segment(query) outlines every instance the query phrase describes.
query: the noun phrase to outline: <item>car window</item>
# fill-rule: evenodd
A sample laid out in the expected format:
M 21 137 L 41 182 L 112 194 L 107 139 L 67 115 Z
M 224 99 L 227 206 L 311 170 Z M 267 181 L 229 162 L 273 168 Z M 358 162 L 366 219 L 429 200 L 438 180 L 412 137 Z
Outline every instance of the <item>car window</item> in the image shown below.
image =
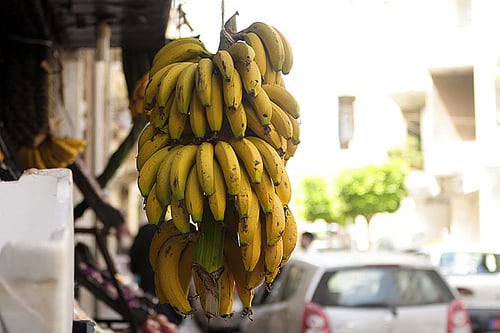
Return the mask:
M 313 297 L 313 301 L 324 306 L 345 306 L 349 307 L 370 306 L 407 306 L 444 303 L 450 301 L 453 296 L 446 284 L 434 270 L 421 270 L 397 267 L 365 267 L 361 268 L 351 268 L 328 272 L 323 275 Z
M 256 296 L 259 304 L 267 304 L 281 301 L 285 301 L 294 295 L 303 278 L 304 273 L 304 269 L 298 266 L 288 265 L 285 270 L 279 273 L 274 282 L 270 287 L 266 287 L 262 286 L 256 292 Z
M 500 255 L 492 253 L 482 253 L 460 252 L 443 252 L 439 261 L 439 266 L 442 272 L 447 275 L 460 275 L 483 274 L 500 273 Z

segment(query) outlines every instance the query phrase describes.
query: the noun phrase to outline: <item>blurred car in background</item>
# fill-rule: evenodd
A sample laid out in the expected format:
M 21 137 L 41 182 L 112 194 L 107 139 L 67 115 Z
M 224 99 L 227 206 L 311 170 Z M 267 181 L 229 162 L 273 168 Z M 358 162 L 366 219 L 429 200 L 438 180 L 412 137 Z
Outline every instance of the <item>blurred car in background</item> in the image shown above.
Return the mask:
M 263 286 L 258 288 L 254 299 L 253 320 L 242 321 L 241 332 L 246 333 L 280 332 L 297 333 L 319 332 L 324 333 L 379 333 L 383 332 L 404 333 L 430 332 L 435 333 L 471 333 L 469 318 L 457 291 L 450 287 L 438 271 L 426 258 L 411 254 L 372 251 L 362 252 L 332 251 L 292 257 L 276 279 L 269 292 Z
M 426 248 L 424 251 L 429 257 L 432 263 L 444 274 L 450 285 L 458 290 L 461 295 L 470 317 L 474 333 L 496 331 L 500 331 L 500 249 L 496 248 L 489 248 L 481 244 L 473 243 L 460 243 L 456 244 L 444 245 Z

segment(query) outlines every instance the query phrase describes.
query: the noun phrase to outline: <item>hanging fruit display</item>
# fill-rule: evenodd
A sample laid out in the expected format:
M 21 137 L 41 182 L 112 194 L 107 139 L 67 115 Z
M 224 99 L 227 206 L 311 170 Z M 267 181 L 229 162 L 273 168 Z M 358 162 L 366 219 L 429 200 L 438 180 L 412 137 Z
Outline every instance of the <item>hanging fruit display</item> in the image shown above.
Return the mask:
M 170 42 L 159 50 L 153 60 L 148 81 L 144 89 L 144 107 L 149 116 L 149 121 L 138 139 L 137 167 L 138 173 L 137 184 L 144 201 L 144 208 L 149 223 L 157 225 L 157 231 L 150 245 L 150 262 L 155 272 L 156 290 L 160 302 L 169 304 L 182 315 L 189 315 L 194 311 L 192 301 L 187 295 L 192 279 L 202 308 L 208 318 L 231 316 L 234 287 L 244 307 L 244 314 L 250 315 L 255 287 L 265 283 L 270 285 L 292 254 L 297 241 L 297 228 L 294 216 L 289 206 L 292 190 L 286 167 L 288 161 L 294 154 L 300 141 L 299 119 L 300 111 L 298 102 L 285 87 L 283 75 L 290 72 L 293 62 L 292 50 L 288 41 L 274 26 L 258 21 L 240 31 L 228 28 L 233 16 L 222 29 L 220 47 L 215 53 L 211 53 L 200 39 L 193 37 L 180 38 Z

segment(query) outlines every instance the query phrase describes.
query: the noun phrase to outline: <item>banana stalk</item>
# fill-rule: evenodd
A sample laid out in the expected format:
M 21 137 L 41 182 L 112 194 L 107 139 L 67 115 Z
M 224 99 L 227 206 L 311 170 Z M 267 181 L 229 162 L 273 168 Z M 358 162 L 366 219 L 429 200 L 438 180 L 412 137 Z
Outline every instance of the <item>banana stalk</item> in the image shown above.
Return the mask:
M 219 316 L 220 284 L 220 279 L 223 269 L 223 251 L 224 227 L 222 223 L 216 221 L 210 211 L 209 207 L 205 207 L 203 221 L 199 224 L 199 228 L 198 232 L 199 236 L 197 241 L 193 263 L 193 271 L 198 277 L 204 285 L 206 292 L 205 303 L 203 307 L 205 311 L 205 315 L 209 318 Z

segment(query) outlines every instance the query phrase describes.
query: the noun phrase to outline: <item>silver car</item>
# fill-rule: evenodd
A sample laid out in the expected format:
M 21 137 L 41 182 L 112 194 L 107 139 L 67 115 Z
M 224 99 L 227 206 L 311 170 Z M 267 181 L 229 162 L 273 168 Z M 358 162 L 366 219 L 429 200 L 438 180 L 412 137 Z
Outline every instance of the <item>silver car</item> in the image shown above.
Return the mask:
M 242 333 L 283 332 L 292 333 L 308 333 L 312 332 L 331 333 L 428 333 L 470 333 L 471 329 L 468 315 L 457 292 L 451 288 L 433 265 L 424 257 L 408 254 L 371 251 L 367 252 L 328 252 L 292 258 L 284 268 L 269 291 L 264 287 L 260 287 L 256 292 L 251 320 L 243 320 L 241 328 Z

